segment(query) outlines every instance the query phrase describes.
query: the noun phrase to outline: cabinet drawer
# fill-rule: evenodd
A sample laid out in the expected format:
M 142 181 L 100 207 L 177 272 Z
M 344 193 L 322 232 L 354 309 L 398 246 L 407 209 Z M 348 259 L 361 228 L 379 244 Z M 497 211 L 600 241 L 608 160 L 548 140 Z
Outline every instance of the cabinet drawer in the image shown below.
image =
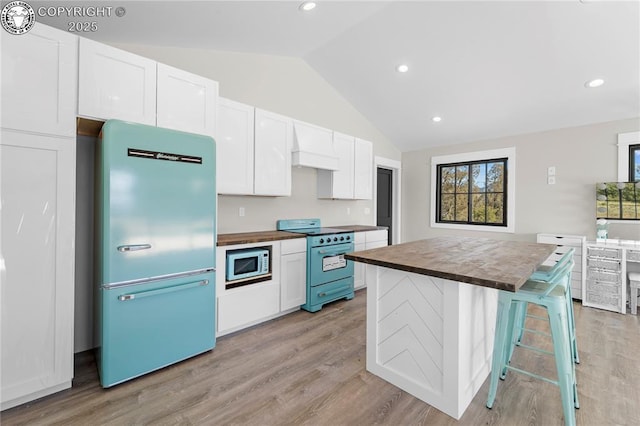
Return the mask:
M 629 261 L 636 262 L 640 262 L 640 251 L 636 250 L 627 250 L 627 260 Z
M 620 295 L 620 284 L 618 283 L 606 282 L 593 279 L 589 279 L 586 283 L 586 289 L 588 292 L 601 294 L 608 295 Z
M 596 268 L 587 268 L 587 280 L 596 280 L 609 282 L 614 283 L 621 283 L 621 274 L 618 272 L 614 272 L 600 269 Z
M 621 261 L 617 260 L 602 258 L 596 258 L 589 257 L 587 260 L 587 266 L 590 268 L 599 268 L 617 272 L 621 270 Z
M 580 237 L 558 236 L 542 234 L 537 235 L 537 242 L 540 243 L 553 244 L 561 246 L 575 246 L 582 247 L 582 240 Z
M 604 294 L 593 292 L 586 291 L 586 302 L 597 307 L 601 307 L 605 309 L 615 310 L 619 310 L 621 303 L 619 295 L 608 294 Z
M 375 231 L 370 231 L 366 232 L 366 242 L 369 243 L 379 241 L 386 241 L 387 239 L 387 230 L 377 230 Z
M 589 257 L 596 257 L 614 259 L 621 259 L 621 250 L 619 249 L 600 247 L 587 247 L 587 253 Z
M 305 238 L 298 238 L 300 239 L 281 240 L 281 255 L 284 255 L 294 253 L 305 252 L 307 246 Z

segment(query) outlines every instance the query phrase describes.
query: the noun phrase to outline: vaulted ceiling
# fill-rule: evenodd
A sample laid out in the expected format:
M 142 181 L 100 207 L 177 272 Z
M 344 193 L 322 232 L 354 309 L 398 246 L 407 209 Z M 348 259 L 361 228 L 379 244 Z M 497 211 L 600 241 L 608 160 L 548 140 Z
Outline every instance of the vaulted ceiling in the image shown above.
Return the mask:
M 404 151 L 627 118 L 640 117 L 640 2 L 595 0 L 535 1 L 319 1 L 315 9 L 306 13 L 299 9 L 300 1 L 207 1 L 65 2 L 30 2 L 34 8 L 41 6 L 123 6 L 127 11 L 123 17 L 100 18 L 100 30 L 85 36 L 104 42 L 202 48 L 300 57 L 312 67 L 400 149 Z M 71 19 L 63 15 L 55 17 L 37 17 L 38 21 L 64 29 Z M 595 78 L 603 78 L 604 84 L 597 88 L 586 88 L 584 83 Z M 396 71 L 398 64 L 406 64 L 409 69 L 404 74 Z M 442 117 L 440 122 L 432 121 L 435 116 Z

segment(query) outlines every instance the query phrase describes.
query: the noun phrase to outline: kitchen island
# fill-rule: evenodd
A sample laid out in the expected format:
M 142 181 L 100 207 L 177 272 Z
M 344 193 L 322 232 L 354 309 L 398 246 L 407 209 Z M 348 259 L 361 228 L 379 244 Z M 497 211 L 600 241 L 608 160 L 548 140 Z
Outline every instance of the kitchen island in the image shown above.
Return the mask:
M 347 254 L 345 258 L 366 264 L 367 283 L 367 332 L 366 364 L 367 370 L 455 418 L 460 418 L 490 372 L 493 346 L 498 290 L 517 291 L 534 271 L 555 249 L 556 245 L 464 237 L 440 237 Z

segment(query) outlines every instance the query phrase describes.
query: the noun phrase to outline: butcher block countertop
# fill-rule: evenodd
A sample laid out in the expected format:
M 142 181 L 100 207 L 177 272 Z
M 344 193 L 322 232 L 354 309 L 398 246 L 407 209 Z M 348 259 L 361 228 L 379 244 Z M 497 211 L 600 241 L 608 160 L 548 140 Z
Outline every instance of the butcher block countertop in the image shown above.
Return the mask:
M 246 244 L 273 241 L 300 238 L 305 238 L 306 236 L 298 233 L 294 233 L 283 231 L 277 231 L 264 231 L 237 233 L 219 234 L 217 240 L 217 246 L 221 246 L 241 244 Z M 347 225 L 343 226 L 330 226 L 330 228 L 336 228 L 356 232 L 362 232 L 366 231 L 387 229 L 386 227 L 362 225 Z
M 264 242 L 300 238 L 306 238 L 305 235 L 283 231 L 261 231 L 257 232 L 234 233 L 224 234 L 219 234 L 217 240 L 217 246 L 221 246 L 241 244 L 246 244 Z
M 356 252 L 345 255 L 350 260 L 461 282 L 508 291 L 517 291 L 525 282 L 538 266 L 554 252 L 556 245 L 546 244 L 498 240 L 483 238 L 455 237 L 438 237 L 436 238 L 423 240 Z

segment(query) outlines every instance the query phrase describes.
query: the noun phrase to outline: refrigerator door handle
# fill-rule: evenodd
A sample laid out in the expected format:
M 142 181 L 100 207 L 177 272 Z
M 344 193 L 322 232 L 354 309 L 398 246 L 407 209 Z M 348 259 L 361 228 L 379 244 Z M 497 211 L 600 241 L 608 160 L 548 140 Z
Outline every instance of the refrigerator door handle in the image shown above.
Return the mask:
M 121 252 L 137 251 L 142 250 L 149 249 L 152 247 L 151 244 L 135 244 L 131 245 L 122 245 L 117 247 L 117 250 Z
M 154 290 L 137 292 L 129 293 L 122 295 L 118 296 L 118 301 L 126 301 L 148 297 L 160 295 L 177 291 L 185 290 L 201 286 L 205 286 L 209 284 L 209 279 L 205 279 L 199 281 L 186 283 Z

